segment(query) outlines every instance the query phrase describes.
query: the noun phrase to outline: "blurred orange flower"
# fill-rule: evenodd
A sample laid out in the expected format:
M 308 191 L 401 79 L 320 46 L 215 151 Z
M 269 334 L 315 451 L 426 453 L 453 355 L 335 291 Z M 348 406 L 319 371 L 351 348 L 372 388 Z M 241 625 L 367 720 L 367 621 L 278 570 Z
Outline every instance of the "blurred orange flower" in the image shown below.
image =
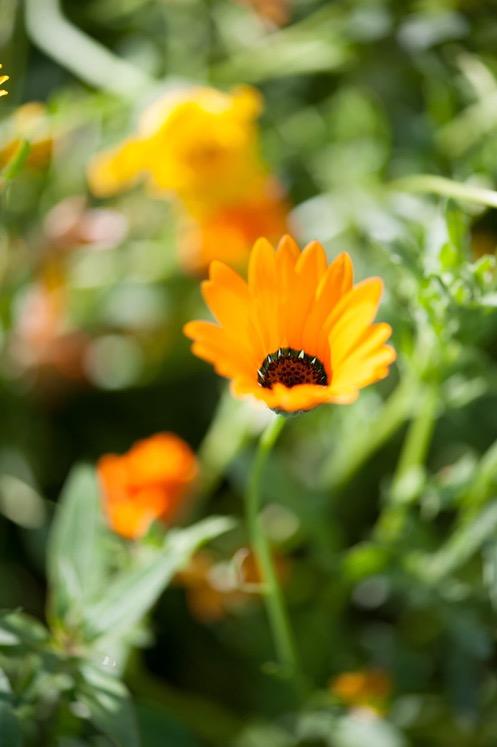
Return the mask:
M 383 712 L 392 690 L 392 684 L 391 679 L 387 673 L 381 670 L 361 670 L 357 671 L 344 672 L 330 682 L 330 692 L 348 706 L 368 708 L 378 713 Z
M 240 0 L 240 2 L 252 8 L 254 12 L 271 26 L 281 27 L 288 23 L 290 14 L 290 4 L 289 0 Z
M 258 237 L 263 235 L 272 240 L 277 240 L 288 228 L 288 207 L 278 184 L 269 178 L 265 186 L 257 196 L 249 200 L 221 207 L 199 221 L 186 216 L 182 229 L 180 251 L 183 265 L 188 271 L 201 273 L 207 269 L 212 260 L 218 259 L 236 267 L 241 267 L 246 263 L 250 248 Z
M 49 250 L 69 250 L 83 246 L 88 246 L 92 248 L 105 249 L 114 247 L 124 240 L 128 231 L 128 223 L 124 214 L 113 210 L 98 208 L 89 208 L 85 197 L 81 195 L 75 195 L 64 199 L 55 205 L 47 214 L 44 221 L 44 231 L 46 235 Z
M 18 148 L 22 141 L 29 141 L 30 149 L 26 164 L 34 168 L 41 168 L 48 163 L 52 155 L 54 139 L 53 127 L 48 116 L 46 108 L 41 102 L 29 102 L 17 108 L 12 116 L 8 119 L 0 141 L 0 167 L 5 166 Z
M 206 623 L 217 622 L 229 614 L 239 612 L 255 599 L 260 590 L 261 578 L 253 552 L 245 548 L 241 548 L 230 562 L 221 560 L 211 551 L 203 550 L 195 554 L 187 566 L 178 573 L 175 580 L 185 588 L 188 606 L 192 614 L 199 622 Z M 276 571 L 283 582 L 288 575 L 288 563 L 283 556 L 275 556 Z
M 352 262 L 346 253 L 340 254 L 329 266 L 323 246 L 314 241 L 301 252 L 292 238 L 285 236 L 276 251 L 266 239 L 258 239 L 251 253 L 247 282 L 225 264 L 214 260 L 210 268 L 210 279 L 201 285 L 204 298 L 218 322 L 194 321 L 185 325 L 185 334 L 193 340 L 192 352 L 213 364 L 217 373 L 231 379 L 233 392 L 238 396 L 251 394 L 276 411 L 291 412 L 307 410 L 325 403 L 351 403 L 357 398 L 360 389 L 386 376 L 396 356 L 394 350 L 385 343 L 391 335 L 391 327 L 385 323 L 373 324 L 383 288 L 381 278 L 370 278 L 354 286 Z
M 73 381 L 81 381 L 85 379 L 84 360 L 89 340 L 84 333 L 69 326 L 67 317 L 68 293 L 64 271 L 59 262 L 55 260 L 46 262 L 36 283 L 32 284 L 20 304 L 9 348 L 15 363 L 23 369 L 37 373 L 37 384 L 45 388 L 54 382 L 54 376 Z
M 0 75 L 0 86 L 2 85 L 9 80 L 9 76 L 7 75 Z M 0 89 L 0 97 L 8 94 L 8 91 L 4 89 Z M 2 66 L 0 63 L 0 68 L 1 70 Z
M 110 526 L 115 532 L 130 540 L 144 536 L 153 521 L 158 520 L 168 523 L 174 519 L 190 488 L 197 474 L 197 462 L 194 454 L 186 442 L 173 433 L 160 433 L 138 442 L 124 455 L 105 455 L 99 460 L 97 468 L 102 487 L 105 512 Z

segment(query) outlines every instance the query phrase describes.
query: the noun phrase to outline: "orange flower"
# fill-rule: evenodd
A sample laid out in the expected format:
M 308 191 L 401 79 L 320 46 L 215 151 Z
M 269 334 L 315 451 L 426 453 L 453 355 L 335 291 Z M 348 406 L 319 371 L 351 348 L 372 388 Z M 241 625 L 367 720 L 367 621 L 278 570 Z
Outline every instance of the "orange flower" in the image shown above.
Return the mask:
M 380 670 L 361 670 L 357 671 L 345 672 L 335 678 L 330 684 L 330 692 L 349 706 L 366 707 L 371 709 L 378 713 L 382 712 L 391 693 L 392 683 L 388 674 Z
M 200 623 L 210 623 L 219 621 L 229 614 L 241 611 L 259 596 L 262 581 L 255 557 L 251 551 L 242 547 L 229 562 L 223 561 L 207 550 L 198 551 L 191 559 L 188 565 L 176 575 L 176 581 L 185 588 L 187 603 L 192 614 Z M 287 561 L 283 556 L 275 555 L 274 559 L 277 572 L 281 581 L 285 581 L 288 576 L 289 567 Z
M 169 523 L 175 516 L 183 500 L 197 473 L 196 459 L 190 447 L 179 437 L 171 433 L 161 433 L 138 442 L 124 455 L 105 455 L 99 461 L 97 467 L 103 491 L 104 506 L 109 524 L 115 532 L 129 539 L 135 539 L 144 535 L 153 521 L 158 519 Z
M 265 188 L 255 197 L 241 202 L 227 205 L 199 220 L 185 218 L 184 225 L 182 230 L 181 257 L 185 269 L 191 272 L 203 272 L 213 259 L 224 261 L 233 266 L 241 266 L 246 263 L 253 243 L 259 236 L 263 235 L 275 240 L 288 229 L 288 206 L 283 197 L 280 187 L 273 179 L 268 179 Z
M 194 321 L 186 325 L 184 333 L 194 341 L 192 349 L 196 355 L 213 364 L 218 374 L 232 379 L 232 389 L 237 396 L 252 395 L 276 411 L 291 412 L 307 410 L 324 403 L 350 403 L 356 399 L 360 389 L 386 376 L 395 356 L 394 350 L 385 343 L 391 334 L 391 327 L 386 323 L 373 324 L 383 288 L 380 278 L 371 278 L 353 286 L 353 270 L 350 258 L 345 252 L 328 265 L 323 246 L 314 241 L 301 252 L 293 240 L 286 235 L 281 241 L 276 252 L 266 239 L 259 239 L 252 250 L 247 282 L 226 265 L 214 260 L 210 268 L 210 279 L 202 284 L 203 296 L 218 322 Z

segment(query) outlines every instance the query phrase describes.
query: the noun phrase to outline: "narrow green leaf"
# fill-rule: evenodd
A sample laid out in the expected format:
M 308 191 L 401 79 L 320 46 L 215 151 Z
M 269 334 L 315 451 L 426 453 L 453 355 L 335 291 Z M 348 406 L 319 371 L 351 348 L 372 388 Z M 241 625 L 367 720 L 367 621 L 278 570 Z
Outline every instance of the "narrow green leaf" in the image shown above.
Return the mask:
M 113 676 L 88 664 L 84 664 L 80 670 L 84 680 L 79 687 L 77 696 L 79 701 L 86 706 L 90 715 L 90 721 L 102 734 L 109 738 L 116 747 L 139 747 L 140 743 L 134 710 L 129 694 L 125 686 Z
M 497 528 L 497 501 L 485 507 L 473 521 L 460 527 L 440 550 L 429 558 L 423 559 L 421 566 L 422 575 L 432 582 L 438 581 L 456 570 L 471 558 L 475 552 L 479 551 L 484 543 L 495 535 Z
M 87 466 L 77 466 L 70 474 L 63 489 L 52 528 L 48 550 L 48 572 L 51 595 L 51 612 L 58 619 L 67 619 L 69 615 L 72 621 L 79 620 L 85 603 L 94 591 L 102 558 L 98 537 L 101 524 L 101 513 L 98 488 L 94 470 Z
M 12 181 L 21 170 L 31 151 L 31 144 L 26 140 L 21 140 L 9 160 L 0 173 L 0 177 L 2 181 Z
M 185 529 L 180 529 L 169 532 L 163 548 L 150 554 L 140 566 L 120 575 L 108 588 L 103 598 L 94 605 L 89 605 L 86 614 L 86 622 L 91 636 L 98 637 L 107 634 L 115 635 L 133 626 L 144 616 L 157 600 L 175 573 L 186 564 L 193 553 L 199 546 L 232 528 L 233 523 L 230 519 L 219 517 L 212 517 Z
M 35 648 L 47 641 L 48 637 L 48 633 L 44 626 L 36 620 L 21 612 L 17 611 L 6 611 L 0 614 L 0 647 L 22 646 L 30 648 Z
M 451 243 L 459 252 L 465 245 L 468 229 L 468 221 L 467 217 L 454 202 L 455 201 L 448 199 L 445 210 L 445 217 L 448 236 Z

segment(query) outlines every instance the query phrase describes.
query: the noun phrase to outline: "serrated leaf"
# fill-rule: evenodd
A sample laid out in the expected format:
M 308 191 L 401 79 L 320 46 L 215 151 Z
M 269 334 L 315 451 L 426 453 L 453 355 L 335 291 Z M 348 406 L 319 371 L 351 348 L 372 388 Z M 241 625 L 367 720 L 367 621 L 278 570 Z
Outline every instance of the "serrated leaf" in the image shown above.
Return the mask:
M 63 489 L 51 532 L 48 549 L 48 571 L 51 604 L 50 611 L 56 619 L 70 619 L 73 623 L 81 618 L 84 605 L 95 589 L 101 564 L 101 552 L 98 540 L 102 522 L 98 488 L 94 470 L 87 466 L 78 466 L 71 471 Z
M 80 670 L 83 677 L 83 681 L 78 689 L 77 698 L 86 708 L 89 714 L 89 719 L 101 734 L 109 738 L 115 747 L 139 747 L 140 743 L 134 709 L 128 692 L 125 686 L 113 676 L 88 664 L 84 664 Z
M 107 634 L 121 633 L 134 625 L 144 616 L 157 600 L 175 573 L 186 564 L 191 556 L 199 546 L 225 532 L 234 525 L 230 519 L 219 517 L 213 517 L 204 520 L 189 528 L 173 530 L 168 534 L 164 546 L 147 557 L 142 565 L 120 575 L 111 583 L 102 599 L 94 605 L 89 605 L 86 614 L 86 623 L 90 636 L 97 637 Z

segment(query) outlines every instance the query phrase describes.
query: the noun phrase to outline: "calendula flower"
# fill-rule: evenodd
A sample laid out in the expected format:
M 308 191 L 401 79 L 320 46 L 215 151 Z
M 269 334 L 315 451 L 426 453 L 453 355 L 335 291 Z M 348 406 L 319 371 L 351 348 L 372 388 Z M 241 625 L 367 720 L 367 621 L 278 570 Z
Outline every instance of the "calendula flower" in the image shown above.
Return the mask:
M 392 690 L 392 683 L 388 674 L 381 670 L 360 670 L 358 671 L 344 672 L 331 681 L 330 686 L 331 693 L 349 707 L 367 708 L 377 713 L 383 713 Z
M 102 487 L 104 507 L 109 525 L 115 532 L 128 539 L 135 539 L 144 535 L 153 521 L 158 520 L 168 523 L 174 519 L 183 501 L 197 474 L 197 464 L 195 456 L 187 443 L 173 433 L 161 433 L 138 442 L 124 455 L 105 455 L 99 460 L 97 468 Z
M 180 233 L 180 254 L 182 263 L 186 270 L 199 273 L 204 272 L 215 258 L 232 266 L 240 267 L 246 264 L 252 245 L 259 236 L 265 235 L 271 240 L 275 240 L 288 230 L 288 206 L 280 188 L 274 179 L 269 179 L 258 195 L 237 203 L 225 205 L 198 220 L 185 214 Z
M 0 86 L 1 86 L 10 79 L 8 75 L 0 75 Z M 0 97 L 8 94 L 8 91 L 4 89 L 0 89 Z M 1 70 L 2 66 L 0 63 L 0 68 Z
M 218 322 L 194 321 L 185 325 L 185 334 L 193 340 L 192 351 L 199 357 L 213 364 L 217 373 L 232 380 L 232 389 L 237 396 L 253 395 L 274 410 L 284 412 L 304 411 L 325 403 L 350 403 L 356 399 L 360 389 L 385 377 L 396 356 L 394 350 L 385 343 L 391 335 L 391 327 L 385 323 L 373 324 L 383 289 L 381 278 L 371 278 L 354 285 L 351 258 L 344 252 L 329 265 L 323 247 L 317 242 L 312 242 L 301 252 L 291 237 L 285 236 L 276 251 L 266 239 L 259 239 L 251 252 L 247 283 L 232 269 L 217 260 L 210 265 L 210 279 L 202 284 L 203 296 Z
M 230 93 L 224 93 L 213 88 L 199 87 L 168 94 L 146 110 L 139 123 L 138 132 L 113 150 L 96 157 L 90 165 L 89 174 L 90 187 L 97 195 L 108 196 L 127 188 L 142 177 L 153 191 L 172 193 L 182 201 L 187 209 L 195 214 L 209 212 L 213 206 L 246 198 L 248 194 L 256 194 L 265 180 L 265 173 L 259 155 L 255 121 L 261 108 L 261 99 L 256 90 L 249 87 L 238 88 Z

